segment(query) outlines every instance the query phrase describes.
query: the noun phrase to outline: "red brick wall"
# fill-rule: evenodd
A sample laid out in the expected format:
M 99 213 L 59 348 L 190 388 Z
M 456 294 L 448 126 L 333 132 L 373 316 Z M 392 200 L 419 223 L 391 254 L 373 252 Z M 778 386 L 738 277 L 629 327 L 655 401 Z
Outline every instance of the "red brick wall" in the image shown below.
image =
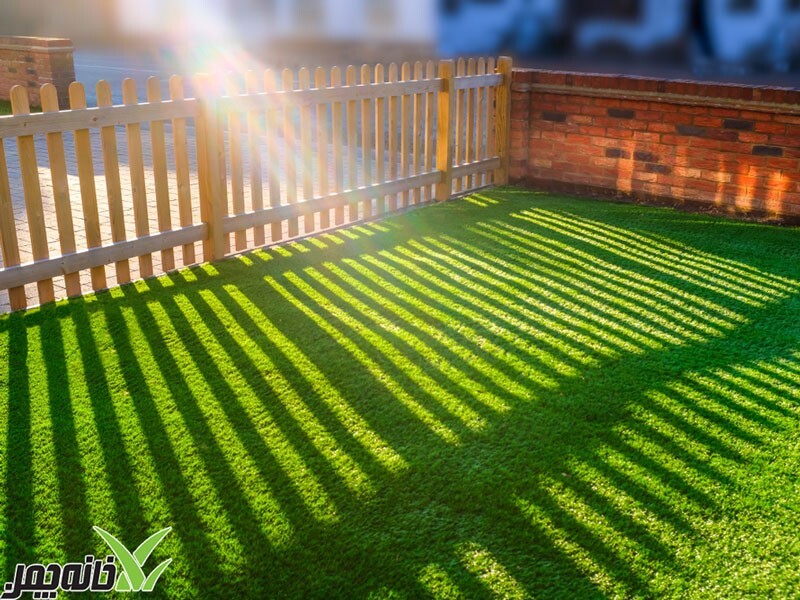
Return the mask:
M 7 36 L 0 36 L 0 99 L 8 100 L 10 89 L 17 84 L 25 86 L 28 90 L 32 106 L 40 106 L 39 89 L 45 83 L 53 83 L 58 89 L 61 108 L 68 108 L 68 86 L 75 78 L 73 59 L 73 48 L 70 40 L 56 38 Z
M 800 218 L 800 92 L 784 89 L 673 81 L 611 75 L 595 75 L 515 69 L 512 88 L 510 175 L 513 182 L 558 191 L 655 201 L 700 203 L 728 211 Z

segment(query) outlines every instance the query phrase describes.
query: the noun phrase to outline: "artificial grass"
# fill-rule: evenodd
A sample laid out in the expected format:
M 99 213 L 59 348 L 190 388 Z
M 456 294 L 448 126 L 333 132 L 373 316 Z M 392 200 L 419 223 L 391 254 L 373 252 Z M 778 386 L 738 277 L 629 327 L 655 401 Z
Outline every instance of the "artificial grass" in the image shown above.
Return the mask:
M 0 482 L 0 559 L 7 579 L 17 562 L 80 561 L 87 552 L 106 554 L 93 524 L 118 536 L 130 549 L 163 526 L 175 528 L 150 561 L 175 558 L 156 588 L 155 597 L 690 597 L 791 596 L 800 589 L 799 406 L 800 393 L 800 231 L 660 209 L 543 195 L 503 188 L 302 242 L 0 319 Z

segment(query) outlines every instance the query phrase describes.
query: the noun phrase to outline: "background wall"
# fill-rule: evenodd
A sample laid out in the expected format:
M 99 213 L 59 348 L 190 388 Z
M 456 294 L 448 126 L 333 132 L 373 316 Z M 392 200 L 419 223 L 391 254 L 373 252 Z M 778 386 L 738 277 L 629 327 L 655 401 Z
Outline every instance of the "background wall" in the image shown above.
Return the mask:
M 712 84 L 607 75 L 592 75 L 532 70 L 515 70 L 512 90 L 511 181 L 552 190 L 657 201 L 698 203 L 730 211 L 800 218 L 800 92 L 788 89 Z

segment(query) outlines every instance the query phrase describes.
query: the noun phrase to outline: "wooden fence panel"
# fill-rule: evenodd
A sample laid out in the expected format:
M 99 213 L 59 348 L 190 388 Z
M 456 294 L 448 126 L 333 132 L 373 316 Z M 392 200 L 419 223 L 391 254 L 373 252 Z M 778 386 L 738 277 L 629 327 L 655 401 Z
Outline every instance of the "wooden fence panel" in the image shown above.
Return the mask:
M 25 286 L 37 282 L 40 303 L 55 298 L 54 278 L 64 277 L 67 296 L 82 293 L 80 272 L 90 270 L 92 289 L 106 288 L 105 266 L 115 263 L 118 284 L 131 280 L 129 259 L 138 257 L 140 278 L 155 274 L 152 252 L 160 252 L 160 273 L 176 268 L 175 248 L 181 248 L 182 265 L 196 262 L 195 243 L 202 241 L 204 260 L 218 260 L 233 251 L 240 251 L 355 221 L 507 180 L 510 60 L 478 59 L 440 62 L 438 69 L 433 62 L 369 67 L 347 67 L 344 85 L 340 68 L 313 72 L 282 70 L 280 83 L 269 69 L 263 73 L 263 87 L 254 71 L 245 73 L 243 91 L 239 79 L 227 78 L 224 97 L 209 76 L 196 79 L 197 98 L 186 99 L 182 79 L 174 77 L 169 80 L 169 99 L 164 100 L 159 79 L 148 79 L 145 102 L 140 104 L 133 80 L 123 81 L 123 106 L 113 106 L 111 88 L 105 81 L 97 84 L 98 108 L 88 108 L 82 84 L 72 84 L 70 111 L 60 111 L 52 86 L 42 88 L 44 114 L 30 114 L 23 88 L 12 101 L 15 116 L 0 118 L 0 137 L 16 137 L 27 216 L 27 232 L 17 231 L 4 148 L 0 147 L 0 245 L 4 262 L 0 274 L 0 288 L 9 289 L 12 308 L 26 307 Z M 73 132 L 85 236 L 75 229 L 66 158 L 64 132 Z M 44 201 L 33 135 L 46 136 L 53 204 Z M 93 155 L 100 148 L 102 154 L 109 218 L 100 220 Z M 196 150 L 200 224 L 196 224 L 192 203 L 192 149 Z M 49 239 L 45 209 L 53 211 L 59 239 Z M 120 155 L 116 129 L 125 126 L 126 155 Z M 126 231 L 126 208 L 133 211 L 134 240 Z M 34 264 L 20 263 L 29 244 Z M 99 132 L 99 146 L 92 146 L 91 128 Z M 130 187 L 119 168 L 128 163 Z

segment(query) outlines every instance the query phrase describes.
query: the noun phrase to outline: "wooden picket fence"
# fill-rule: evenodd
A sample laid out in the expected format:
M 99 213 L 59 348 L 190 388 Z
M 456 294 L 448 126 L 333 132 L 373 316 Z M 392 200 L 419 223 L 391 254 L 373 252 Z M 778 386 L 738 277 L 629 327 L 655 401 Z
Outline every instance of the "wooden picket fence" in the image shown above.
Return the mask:
M 97 83 L 97 107 L 87 108 L 85 88 L 79 82 L 70 86 L 70 110 L 60 110 L 54 86 L 41 87 L 42 112 L 31 114 L 25 88 L 12 89 L 12 116 L 0 117 L 0 241 L 3 263 L 0 273 L 0 290 L 7 290 L 11 310 L 128 282 L 185 266 L 385 214 L 425 202 L 438 201 L 484 186 L 507 182 L 511 60 L 506 57 L 438 62 L 368 67 L 339 69 L 309 71 L 249 72 L 240 81 L 232 75 L 223 84 L 201 75 L 190 82 L 195 97 L 188 97 L 181 77 L 169 79 L 169 100 L 162 97 L 162 83 L 153 77 L 147 82 L 146 101 L 140 103 L 133 79 L 123 82 L 123 105 L 113 105 L 110 85 Z M 16 175 L 22 185 L 11 185 Z

